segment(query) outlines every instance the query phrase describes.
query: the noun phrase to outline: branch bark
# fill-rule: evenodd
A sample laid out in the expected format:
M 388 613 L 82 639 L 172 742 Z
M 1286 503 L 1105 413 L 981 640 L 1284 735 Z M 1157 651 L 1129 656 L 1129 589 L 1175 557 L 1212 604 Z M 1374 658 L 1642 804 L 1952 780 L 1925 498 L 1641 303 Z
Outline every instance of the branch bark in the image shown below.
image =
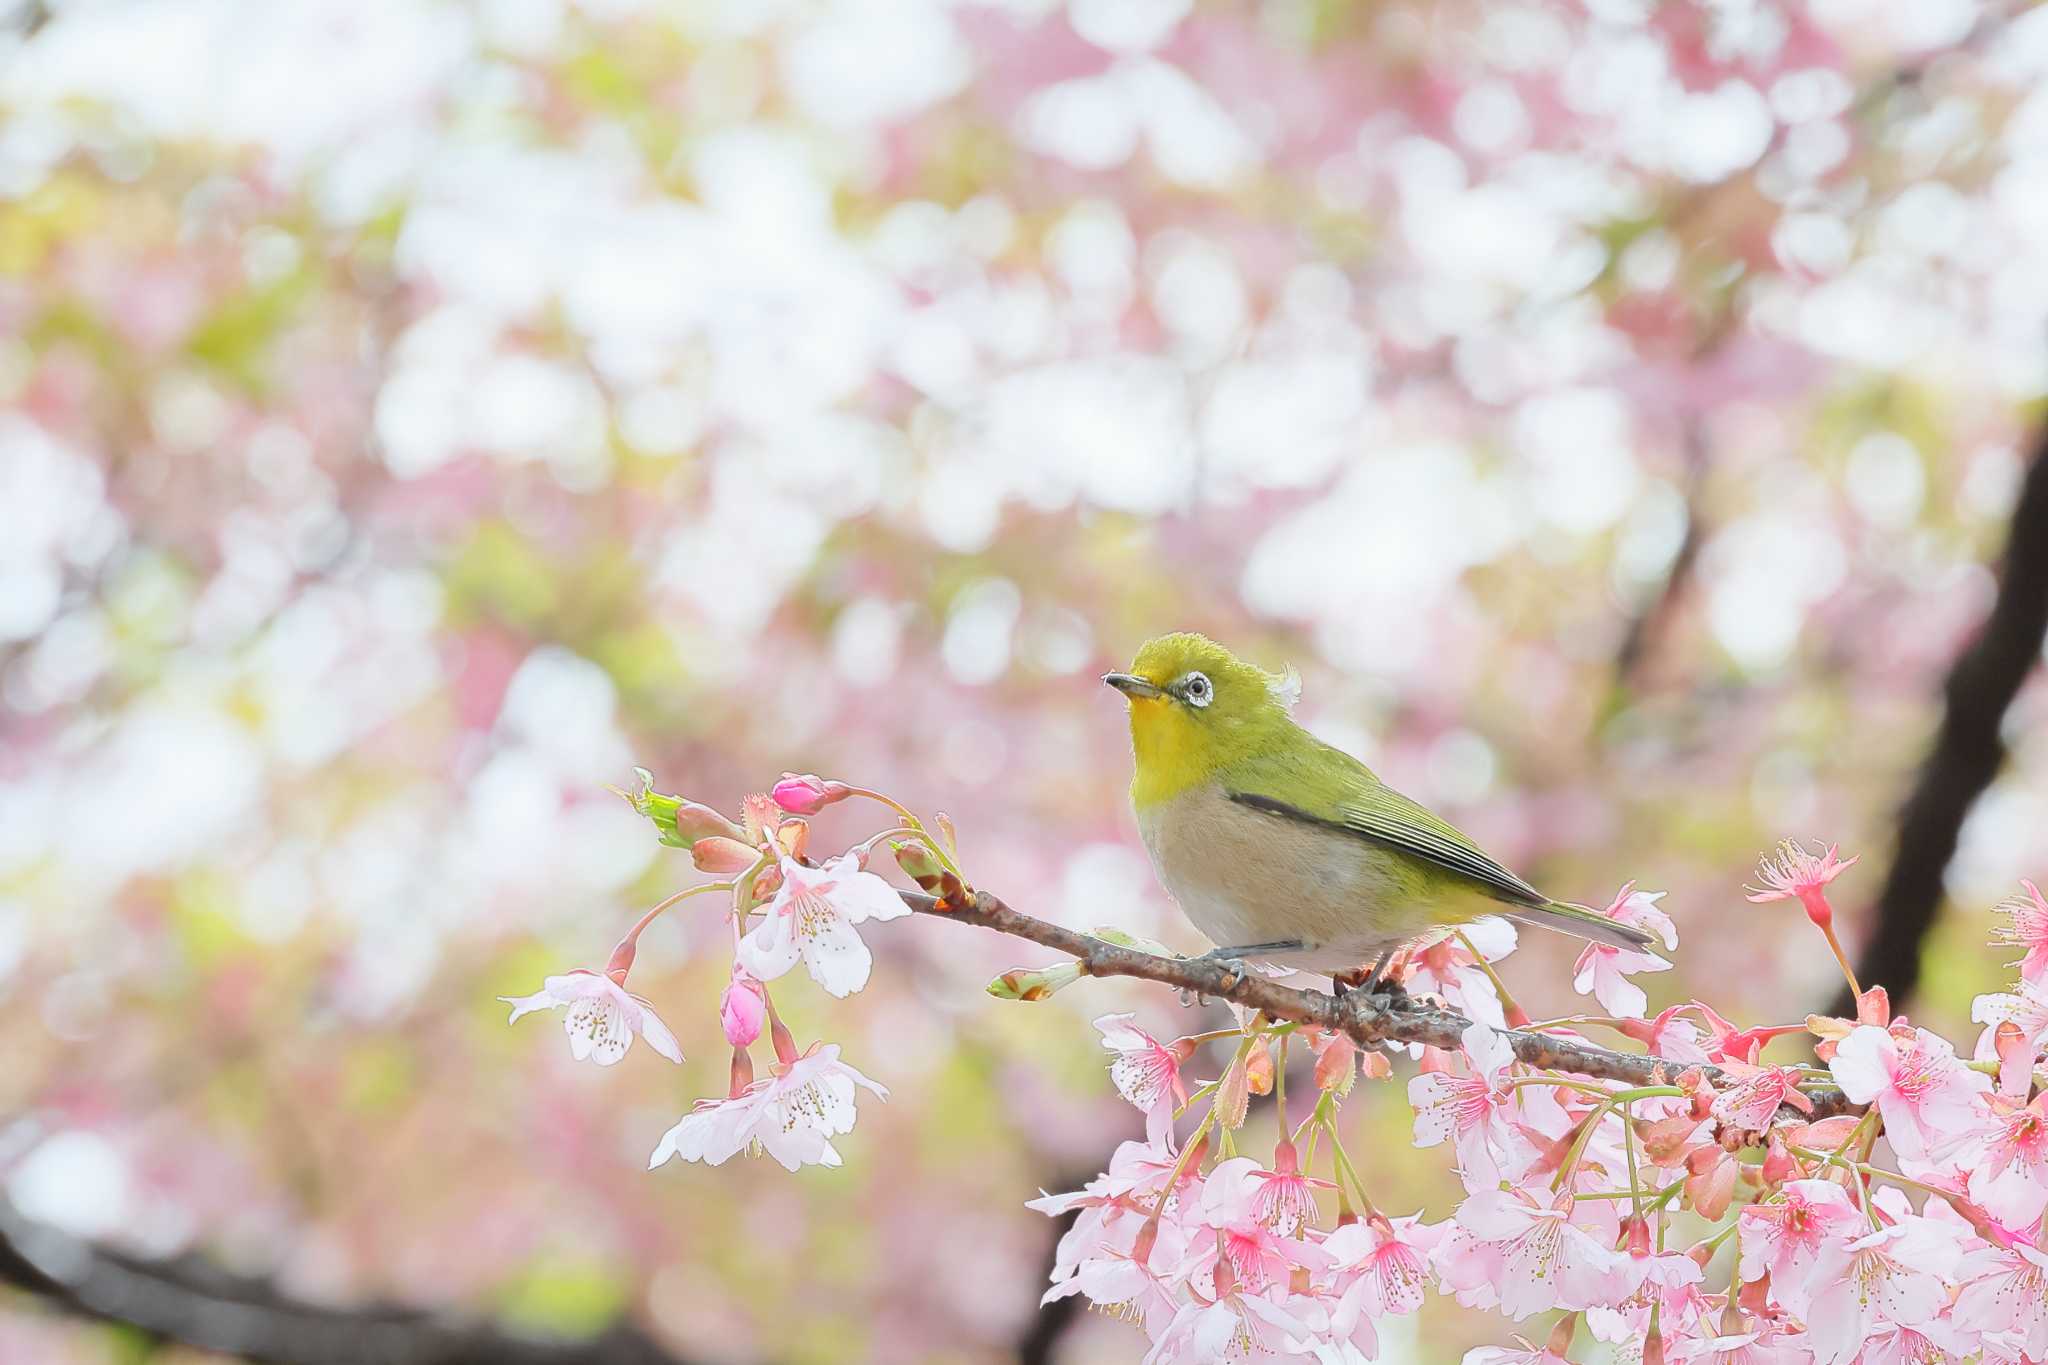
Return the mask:
M 900 893 L 912 910 L 975 925 L 1040 944 L 1075 958 L 1089 976 L 1124 976 L 1151 981 L 1262 1011 L 1269 1017 L 1344 1033 L 1364 1048 L 1389 1042 L 1426 1044 L 1446 1049 L 1456 1049 L 1470 1021 L 1453 1010 L 1417 1003 L 1391 1005 L 1357 990 L 1340 997 L 1321 991 L 1293 988 L 1256 974 L 1240 974 L 1216 962 L 1192 958 L 1166 957 L 1116 945 L 1018 912 L 987 892 L 975 891 L 969 904 L 951 908 L 922 893 Z M 1647 1055 L 1623 1053 L 1539 1032 L 1511 1029 L 1501 1031 L 1519 1060 L 1528 1065 L 1633 1085 L 1661 1084 L 1692 1067 Z M 1862 1111 L 1837 1088 L 1822 1084 L 1803 1088 L 1815 1119 Z M 1697 1067 L 1717 1087 L 1735 1085 L 1735 1078 L 1711 1065 Z
M 1883 983 L 1896 1006 L 1904 1003 L 1919 982 L 1921 944 L 1941 908 L 1945 877 L 1968 813 L 2002 767 L 2008 752 L 2000 731 L 2008 708 L 2041 656 L 2044 634 L 2048 634 L 2048 428 L 2044 428 L 2015 504 L 1994 605 L 1980 633 L 1953 665 L 1944 688 L 1944 709 L 1936 739 L 1901 810 L 1896 851 L 1870 920 L 1875 929 L 1859 955 L 1856 975 L 1867 986 Z M 1845 987 L 1832 1012 L 1854 1015 Z

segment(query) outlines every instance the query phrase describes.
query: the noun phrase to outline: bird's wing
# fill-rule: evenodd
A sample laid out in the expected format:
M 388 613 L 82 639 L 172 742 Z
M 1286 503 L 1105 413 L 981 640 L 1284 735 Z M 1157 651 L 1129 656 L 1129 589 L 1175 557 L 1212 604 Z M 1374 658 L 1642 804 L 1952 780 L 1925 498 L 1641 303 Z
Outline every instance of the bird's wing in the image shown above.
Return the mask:
M 1387 847 L 1473 881 L 1489 896 L 1510 904 L 1544 908 L 1551 902 L 1524 880 L 1486 854 L 1466 836 L 1421 805 L 1386 786 L 1348 755 L 1328 750 L 1348 760 L 1342 770 L 1333 772 L 1327 762 L 1315 765 L 1317 780 L 1303 781 L 1299 771 L 1288 774 L 1293 780 L 1275 783 L 1255 765 L 1225 779 L 1229 798 L 1244 806 L 1346 833 Z M 1261 788 L 1300 791 L 1305 799 L 1297 804 L 1268 795 Z

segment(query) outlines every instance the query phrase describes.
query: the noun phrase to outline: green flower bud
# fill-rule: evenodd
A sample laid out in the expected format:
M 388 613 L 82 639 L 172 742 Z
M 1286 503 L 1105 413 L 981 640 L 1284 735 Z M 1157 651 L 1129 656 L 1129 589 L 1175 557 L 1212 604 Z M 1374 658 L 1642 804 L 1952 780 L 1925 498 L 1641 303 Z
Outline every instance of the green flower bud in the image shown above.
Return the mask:
M 1043 1000 L 1086 975 L 1079 961 L 1067 961 L 1042 969 L 1012 969 L 1003 973 L 990 982 L 986 988 L 988 994 L 998 999 L 1024 1001 Z
M 741 827 L 711 808 L 698 803 L 654 791 L 652 774 L 646 768 L 635 768 L 641 784 L 639 793 L 629 793 L 617 788 L 612 789 L 657 827 L 660 842 L 668 846 L 689 849 L 702 839 L 715 836 L 746 843 L 746 836 Z

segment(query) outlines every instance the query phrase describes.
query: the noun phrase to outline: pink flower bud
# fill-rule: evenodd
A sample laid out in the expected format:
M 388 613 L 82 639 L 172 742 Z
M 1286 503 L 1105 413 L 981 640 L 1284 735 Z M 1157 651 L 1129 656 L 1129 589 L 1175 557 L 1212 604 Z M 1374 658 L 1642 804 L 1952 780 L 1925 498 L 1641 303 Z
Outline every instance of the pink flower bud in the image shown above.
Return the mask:
M 785 773 L 772 789 L 771 794 L 775 802 L 783 811 L 798 815 L 812 815 L 827 806 L 845 800 L 853 791 L 844 783 L 823 779 L 811 774 Z
M 1275 1076 L 1275 1062 L 1268 1040 L 1262 1037 L 1254 1044 L 1246 1062 L 1246 1072 L 1247 1088 L 1250 1095 L 1263 1096 L 1272 1093 Z
M 740 826 L 712 808 L 693 801 L 681 800 L 677 804 L 674 816 L 677 838 L 686 846 L 704 838 L 715 836 L 735 838 L 743 834 Z
M 1316 1059 L 1312 1073 L 1320 1090 L 1335 1092 L 1341 1099 L 1347 1096 L 1354 1082 L 1358 1052 L 1355 1044 L 1345 1035 L 1332 1033 L 1323 1035 L 1316 1042 Z
M 691 851 L 693 864 L 701 871 L 728 875 L 743 872 L 754 865 L 758 858 L 755 851 L 739 841 L 721 836 L 714 836 L 695 841 Z
M 736 1048 L 745 1048 L 760 1037 L 766 1018 L 766 1006 L 763 988 L 760 982 L 736 965 L 729 983 L 722 996 L 720 1008 L 721 1021 L 727 1041 Z

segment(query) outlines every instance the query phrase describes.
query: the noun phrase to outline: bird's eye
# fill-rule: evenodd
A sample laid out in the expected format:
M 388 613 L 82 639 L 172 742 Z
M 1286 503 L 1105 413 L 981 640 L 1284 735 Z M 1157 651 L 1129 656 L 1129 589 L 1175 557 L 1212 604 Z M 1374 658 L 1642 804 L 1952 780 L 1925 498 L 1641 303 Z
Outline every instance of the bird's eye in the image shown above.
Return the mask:
M 1209 679 L 1202 672 L 1191 672 L 1182 681 L 1180 689 L 1185 701 L 1198 708 L 1205 707 L 1212 701 L 1213 689 Z

